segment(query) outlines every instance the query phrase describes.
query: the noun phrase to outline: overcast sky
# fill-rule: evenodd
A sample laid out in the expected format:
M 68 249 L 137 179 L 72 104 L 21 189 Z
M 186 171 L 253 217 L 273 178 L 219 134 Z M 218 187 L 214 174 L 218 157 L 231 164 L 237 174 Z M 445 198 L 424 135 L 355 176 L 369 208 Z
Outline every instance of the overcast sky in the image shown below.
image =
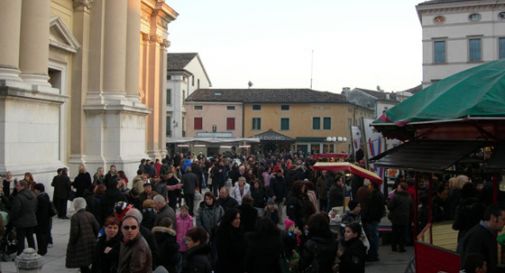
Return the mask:
M 170 52 L 198 52 L 215 88 L 247 88 L 248 81 L 252 81 L 255 88 L 309 88 L 311 75 L 311 59 L 313 59 L 312 88 L 316 90 L 338 92 L 344 87 L 376 89 L 378 85 L 386 91 L 399 91 L 413 87 L 421 83 L 422 74 L 421 26 L 414 6 L 423 0 L 389 0 L 385 1 L 371 0 L 314 0 L 310 1 L 294 0 L 168 0 L 168 4 L 179 13 L 179 17 L 169 25 Z

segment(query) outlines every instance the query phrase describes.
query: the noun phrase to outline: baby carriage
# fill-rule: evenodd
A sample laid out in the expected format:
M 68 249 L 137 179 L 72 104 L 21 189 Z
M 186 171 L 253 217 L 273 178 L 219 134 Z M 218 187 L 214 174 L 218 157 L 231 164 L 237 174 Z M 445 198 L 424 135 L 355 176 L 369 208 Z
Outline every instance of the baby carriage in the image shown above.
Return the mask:
M 17 246 L 15 228 L 7 224 L 8 220 L 7 213 L 0 211 L 0 237 L 1 235 L 0 244 L 0 261 L 12 261 L 15 259 L 17 252 Z

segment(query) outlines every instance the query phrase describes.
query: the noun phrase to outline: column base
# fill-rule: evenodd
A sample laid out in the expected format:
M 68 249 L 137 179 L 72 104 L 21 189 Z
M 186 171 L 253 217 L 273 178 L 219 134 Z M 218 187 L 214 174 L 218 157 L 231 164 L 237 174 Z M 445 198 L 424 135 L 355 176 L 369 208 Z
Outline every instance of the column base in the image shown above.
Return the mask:
M 51 87 L 51 86 L 48 80 L 49 80 L 49 76 L 48 75 L 36 74 L 25 74 L 23 73 L 19 76 L 26 82 L 32 84 L 36 86 Z
M 5 67 L 0 67 L 0 80 L 15 81 L 22 81 L 22 80 L 19 75 L 20 73 L 20 71 L 18 69 Z

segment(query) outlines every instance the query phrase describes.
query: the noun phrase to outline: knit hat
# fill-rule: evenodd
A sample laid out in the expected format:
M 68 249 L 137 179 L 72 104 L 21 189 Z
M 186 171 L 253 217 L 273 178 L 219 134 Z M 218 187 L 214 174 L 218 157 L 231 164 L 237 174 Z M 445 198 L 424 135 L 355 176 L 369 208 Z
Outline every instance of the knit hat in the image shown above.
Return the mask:
M 287 217 L 284 221 L 284 224 L 285 230 L 289 230 L 291 227 L 295 225 L 295 222 L 291 220 L 288 218 Z
M 122 220 L 128 211 L 129 210 L 133 207 L 132 205 L 127 203 L 128 202 L 120 201 L 116 203 L 114 207 L 114 213 L 118 220 L 122 221 Z

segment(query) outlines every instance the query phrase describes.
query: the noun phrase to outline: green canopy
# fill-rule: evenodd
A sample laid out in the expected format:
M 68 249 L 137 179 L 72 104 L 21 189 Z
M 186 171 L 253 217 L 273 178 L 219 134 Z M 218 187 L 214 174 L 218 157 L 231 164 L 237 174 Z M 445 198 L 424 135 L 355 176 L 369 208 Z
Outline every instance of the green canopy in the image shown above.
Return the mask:
M 374 123 L 394 123 L 400 126 L 413 122 L 445 120 L 458 119 L 468 117 L 505 117 L 505 59 L 489 62 L 458 73 L 439 81 L 426 88 L 390 109 Z

